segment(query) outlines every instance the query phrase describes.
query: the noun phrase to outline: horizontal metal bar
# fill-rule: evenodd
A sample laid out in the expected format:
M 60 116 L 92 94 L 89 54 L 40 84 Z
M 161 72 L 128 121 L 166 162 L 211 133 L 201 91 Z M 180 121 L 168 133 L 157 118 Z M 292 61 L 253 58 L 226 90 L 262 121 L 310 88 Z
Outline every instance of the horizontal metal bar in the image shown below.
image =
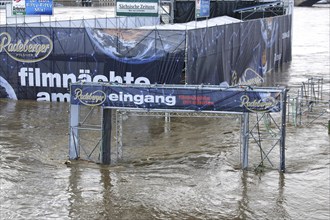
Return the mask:
M 216 111 L 203 111 L 185 110 L 167 109 L 147 109 L 127 108 L 121 107 L 119 108 L 121 109 L 117 111 L 137 112 L 155 113 L 153 112 L 162 113 L 176 113 L 197 114 L 201 114 L 226 115 L 242 115 L 243 113 L 244 112 L 240 112 Z M 118 107 L 105 107 L 103 108 L 119 109 Z
M 188 85 L 174 84 L 176 85 L 170 84 L 147 84 L 149 85 L 141 84 L 135 84 L 131 85 L 129 84 L 125 84 L 98 82 L 77 82 L 70 85 L 74 85 L 95 86 L 102 86 L 130 88 L 155 88 L 178 89 L 182 88 L 187 89 L 211 90 L 224 91 L 239 91 L 260 92 L 282 92 L 287 88 L 281 87 L 262 87 L 240 86 L 241 85 L 236 86 L 232 86 L 226 87 L 218 85 Z
M 75 126 L 71 128 L 75 128 L 81 130 L 92 130 L 101 131 L 101 127 L 94 127 L 86 126 L 88 127 L 84 126 L 84 127 L 79 126 Z

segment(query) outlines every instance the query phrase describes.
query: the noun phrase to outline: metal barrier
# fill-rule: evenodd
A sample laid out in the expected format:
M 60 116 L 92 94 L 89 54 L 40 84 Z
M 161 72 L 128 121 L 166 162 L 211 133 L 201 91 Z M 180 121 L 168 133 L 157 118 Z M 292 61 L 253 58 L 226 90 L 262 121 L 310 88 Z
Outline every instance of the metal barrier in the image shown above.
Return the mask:
M 330 98 L 329 91 L 324 90 L 324 82 L 323 78 L 309 78 L 298 87 L 292 89 L 288 95 L 288 123 L 291 123 L 295 126 L 302 125 L 304 124 L 308 126 L 315 122 L 320 121 L 325 124 L 330 120 Z

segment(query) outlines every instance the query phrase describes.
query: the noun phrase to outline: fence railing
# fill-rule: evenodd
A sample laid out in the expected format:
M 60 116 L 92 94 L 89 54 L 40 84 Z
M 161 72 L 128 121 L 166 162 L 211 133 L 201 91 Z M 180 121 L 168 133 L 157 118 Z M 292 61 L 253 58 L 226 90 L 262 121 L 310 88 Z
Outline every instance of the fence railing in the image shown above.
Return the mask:
M 293 124 L 294 126 L 303 125 L 303 124 L 308 126 L 315 122 L 318 122 L 326 125 L 330 119 L 330 92 L 329 88 L 324 88 L 324 82 L 323 78 L 310 78 L 306 81 L 302 82 L 301 86 L 291 89 L 288 95 L 287 122 Z

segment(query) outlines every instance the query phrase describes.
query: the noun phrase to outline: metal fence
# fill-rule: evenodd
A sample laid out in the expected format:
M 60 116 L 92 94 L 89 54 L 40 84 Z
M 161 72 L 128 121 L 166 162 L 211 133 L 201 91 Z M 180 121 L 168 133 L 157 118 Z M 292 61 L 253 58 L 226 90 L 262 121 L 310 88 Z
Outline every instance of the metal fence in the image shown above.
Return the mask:
M 301 125 L 309 126 L 313 123 L 320 123 L 326 126 L 330 118 L 330 92 L 329 88 L 324 88 L 324 78 L 308 78 L 307 81 L 302 82 L 301 85 L 295 88 L 292 88 L 288 96 L 288 109 L 287 113 L 288 115 L 287 119 L 289 124 L 290 123 L 296 126 L 303 126 Z

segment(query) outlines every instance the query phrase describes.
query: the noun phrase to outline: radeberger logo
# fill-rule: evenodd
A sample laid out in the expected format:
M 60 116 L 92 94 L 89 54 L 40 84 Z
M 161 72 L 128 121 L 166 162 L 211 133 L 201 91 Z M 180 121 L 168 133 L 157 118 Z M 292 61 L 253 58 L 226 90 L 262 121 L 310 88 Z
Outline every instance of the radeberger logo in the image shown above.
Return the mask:
M 269 112 L 273 106 L 274 107 L 277 103 L 276 100 L 272 97 L 267 97 L 267 99 L 265 100 L 256 100 L 250 101 L 250 97 L 246 95 L 244 95 L 239 99 L 241 100 L 241 104 L 240 107 L 244 107 L 243 106 L 247 109 L 252 112 Z
M 259 85 L 263 83 L 264 81 L 264 80 L 256 71 L 251 68 L 247 68 L 239 79 L 238 75 L 236 71 L 233 72 L 231 79 L 231 84 L 234 85 Z M 266 62 L 265 60 L 264 62 Z
M 20 62 L 31 63 L 40 61 L 46 58 L 51 52 L 53 48 L 53 44 L 50 38 L 44 35 L 36 35 L 24 41 L 20 40 L 16 42 L 12 42 L 12 39 L 9 33 L 3 31 L 0 35 L 0 52 L 4 51 L 13 59 Z
M 88 92 L 84 93 L 83 92 L 80 88 L 77 88 L 75 91 L 75 95 L 74 100 L 78 100 L 77 99 L 83 104 L 89 106 L 97 106 L 103 104 L 106 99 L 106 95 L 103 91 L 99 90 L 94 91 L 89 93 Z

